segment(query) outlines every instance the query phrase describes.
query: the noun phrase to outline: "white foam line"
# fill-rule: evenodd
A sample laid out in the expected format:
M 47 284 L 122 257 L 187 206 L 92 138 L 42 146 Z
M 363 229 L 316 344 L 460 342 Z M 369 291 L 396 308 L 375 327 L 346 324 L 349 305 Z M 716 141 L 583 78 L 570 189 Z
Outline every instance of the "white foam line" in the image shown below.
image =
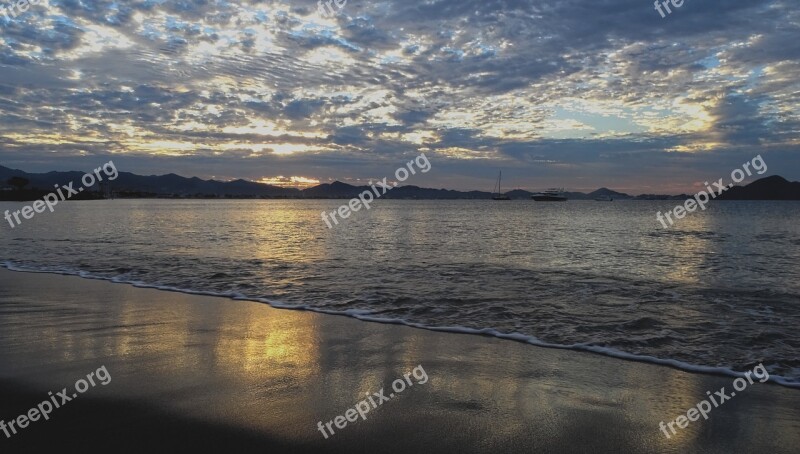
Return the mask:
M 141 288 L 147 288 L 195 295 L 221 297 L 239 301 L 248 301 L 264 303 L 278 309 L 299 310 L 338 316 L 345 316 L 368 322 L 402 325 L 431 331 L 489 336 L 502 339 L 525 343 L 539 347 L 557 349 L 588 352 L 625 360 L 655 364 L 690 372 L 746 378 L 745 374 L 726 367 L 696 365 L 673 359 L 666 359 L 645 355 L 637 355 L 605 347 L 582 344 L 567 345 L 544 342 L 533 336 L 517 333 L 503 333 L 491 328 L 480 329 L 457 326 L 431 326 L 400 319 L 369 316 L 370 312 L 363 310 L 349 309 L 342 311 L 314 307 L 307 305 L 294 305 L 262 298 L 252 298 L 239 293 L 202 291 L 160 285 L 148 284 L 138 281 L 129 281 L 117 278 L 110 278 L 93 275 L 83 271 L 53 270 L 44 270 L 18 266 L 6 261 L 1 265 L 10 271 L 78 276 L 83 278 L 109 281 L 113 283 L 126 284 Z M 800 389 L 800 382 L 781 376 L 770 374 L 768 381 L 790 388 Z

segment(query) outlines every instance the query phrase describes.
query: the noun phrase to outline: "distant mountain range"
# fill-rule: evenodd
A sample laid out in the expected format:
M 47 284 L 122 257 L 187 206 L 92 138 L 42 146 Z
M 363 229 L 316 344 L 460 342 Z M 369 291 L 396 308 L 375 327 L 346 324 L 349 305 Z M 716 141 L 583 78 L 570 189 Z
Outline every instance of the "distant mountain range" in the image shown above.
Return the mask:
M 746 186 L 742 187 L 738 186 L 731 188 L 717 198 L 724 200 L 800 200 L 800 182 L 790 182 L 784 178 L 779 176 L 770 176 L 758 180 Z
M 287 188 L 239 179 L 228 182 L 182 177 L 173 173 L 159 176 L 143 176 L 121 171 L 118 178 L 110 183 L 110 189 L 117 198 L 282 198 L 349 199 L 369 189 L 369 186 L 355 186 L 340 182 L 328 183 L 305 189 Z M 21 177 L 30 181 L 25 199 L 41 198 L 41 193 L 50 193 L 55 184 L 62 185 L 74 181 L 77 188 L 84 173 L 75 171 L 65 172 L 31 173 L 0 166 L 0 200 L 13 200 L 11 188 L 6 186 L 6 181 L 12 177 Z M 734 187 L 718 198 L 727 200 L 800 200 L 800 182 L 790 182 L 779 176 L 771 176 L 756 181 L 744 187 Z M 381 197 L 391 199 L 490 199 L 492 194 L 484 191 L 461 191 L 442 189 L 423 188 L 409 185 L 395 187 Z M 565 196 L 573 200 L 589 200 L 606 197 L 616 200 L 684 200 L 691 195 L 664 195 L 646 194 L 633 196 L 606 188 L 601 188 L 590 193 L 566 192 Z M 530 199 L 532 192 L 517 189 L 506 193 L 513 199 Z

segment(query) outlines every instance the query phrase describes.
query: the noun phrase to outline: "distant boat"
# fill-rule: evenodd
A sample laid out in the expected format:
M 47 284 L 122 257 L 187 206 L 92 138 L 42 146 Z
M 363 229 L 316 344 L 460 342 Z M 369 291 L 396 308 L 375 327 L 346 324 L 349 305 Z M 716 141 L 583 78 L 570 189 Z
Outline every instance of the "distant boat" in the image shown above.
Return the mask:
M 501 183 L 502 171 L 500 171 L 498 178 L 498 180 L 496 185 L 497 193 L 493 192 L 492 199 L 495 200 L 500 200 L 505 201 L 510 200 L 510 197 L 506 194 L 502 193 L 500 187 Z
M 539 193 L 531 195 L 531 198 L 536 201 L 567 201 L 567 197 L 562 195 L 564 191 L 563 188 L 551 188 Z
M 594 200 L 596 201 L 605 202 L 613 202 L 613 198 L 612 198 L 608 195 L 603 195 L 598 197 L 597 196 Z

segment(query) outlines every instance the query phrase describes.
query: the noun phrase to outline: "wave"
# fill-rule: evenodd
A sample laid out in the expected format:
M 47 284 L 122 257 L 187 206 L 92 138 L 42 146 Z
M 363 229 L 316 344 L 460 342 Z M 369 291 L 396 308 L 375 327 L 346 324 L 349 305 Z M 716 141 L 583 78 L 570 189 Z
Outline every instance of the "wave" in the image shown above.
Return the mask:
M 492 328 L 473 328 L 461 326 L 439 326 L 414 322 L 400 318 L 390 318 L 374 316 L 374 311 L 359 309 L 332 310 L 304 304 L 290 304 L 265 298 L 252 297 L 238 292 L 217 292 L 154 284 L 117 277 L 101 276 L 87 272 L 61 268 L 39 268 L 19 265 L 6 261 L 0 265 L 11 271 L 20 272 L 67 275 L 128 285 L 140 288 L 147 288 L 188 294 L 228 298 L 233 300 L 258 302 L 266 304 L 277 309 L 302 310 L 330 315 L 345 316 L 368 322 L 402 325 L 432 331 L 487 336 L 524 343 L 538 347 L 594 353 L 619 359 L 665 366 L 689 372 L 746 378 L 745 373 L 736 371 L 729 367 L 698 365 L 670 358 L 663 358 L 647 355 L 634 354 L 612 348 L 593 345 L 586 343 L 564 344 L 546 342 L 527 334 L 502 332 Z M 800 380 L 770 373 L 768 381 L 789 388 L 800 389 Z M 647 318 L 632 322 L 637 330 L 656 325 L 661 322 Z

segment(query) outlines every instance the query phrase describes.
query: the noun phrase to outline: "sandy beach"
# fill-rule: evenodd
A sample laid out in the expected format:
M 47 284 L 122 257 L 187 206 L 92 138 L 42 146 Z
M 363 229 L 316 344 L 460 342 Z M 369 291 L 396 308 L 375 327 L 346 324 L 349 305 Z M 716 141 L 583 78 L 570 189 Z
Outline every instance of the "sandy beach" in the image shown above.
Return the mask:
M 690 373 L 666 367 L 621 360 L 588 353 L 541 348 L 489 337 L 435 332 L 301 311 L 281 310 L 259 303 L 162 291 L 77 277 L 0 271 L 0 418 L 8 422 L 57 392 L 104 365 L 112 379 L 106 386 L 94 386 L 77 398 L 9 438 L 0 434 L 0 448 L 5 452 L 38 452 L 79 449 L 85 452 L 174 452 L 266 449 L 275 452 L 442 452 L 477 453 L 512 452 L 662 452 L 666 453 L 795 452 L 800 440 L 800 392 L 759 382 L 668 440 L 659 429 L 659 421 L 671 421 L 701 400 L 708 391 L 731 386 L 732 378 Z M 317 423 L 332 421 L 370 394 L 391 386 L 392 382 L 421 364 L 430 380 L 415 384 L 325 440 Z
M 800 47 L 800 10 L 788 0 L 713 2 L 675 0 L 465 1 L 248 0 L 244 1 L 76 1 L 0 0 L 0 438 L 0 453 L 118 453 L 639 454 L 800 454 Z

